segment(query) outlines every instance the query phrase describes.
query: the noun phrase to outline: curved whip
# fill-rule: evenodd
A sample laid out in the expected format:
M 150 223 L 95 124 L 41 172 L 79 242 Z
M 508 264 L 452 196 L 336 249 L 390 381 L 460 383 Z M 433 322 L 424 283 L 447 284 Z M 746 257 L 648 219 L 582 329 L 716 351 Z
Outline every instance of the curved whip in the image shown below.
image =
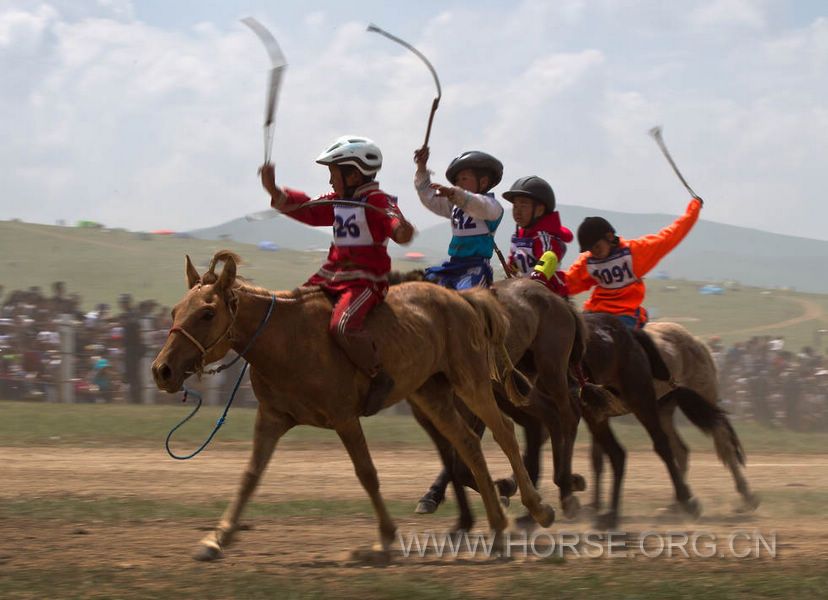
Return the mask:
M 271 61 L 271 67 L 265 106 L 264 125 L 264 163 L 270 163 L 274 133 L 274 124 L 276 107 L 283 74 L 287 66 L 287 61 L 277 41 L 268 29 L 253 17 L 246 17 L 240 21 L 251 29 L 263 44 Z
M 657 126 L 650 129 L 649 133 L 654 139 L 675 173 L 688 192 L 692 197 L 701 199 L 694 191 L 687 182 L 679 170 L 664 142 L 662 135 L 662 130 L 661 126 Z
M 439 104 L 442 94 L 441 85 L 435 69 L 428 59 L 416 48 L 407 42 L 401 39 L 373 24 L 369 24 L 367 31 L 377 33 L 403 46 L 412 52 L 423 61 L 431 73 L 437 89 L 437 95 L 433 101 L 428 122 L 427 129 L 423 145 L 424 149 L 428 145 L 434 116 Z

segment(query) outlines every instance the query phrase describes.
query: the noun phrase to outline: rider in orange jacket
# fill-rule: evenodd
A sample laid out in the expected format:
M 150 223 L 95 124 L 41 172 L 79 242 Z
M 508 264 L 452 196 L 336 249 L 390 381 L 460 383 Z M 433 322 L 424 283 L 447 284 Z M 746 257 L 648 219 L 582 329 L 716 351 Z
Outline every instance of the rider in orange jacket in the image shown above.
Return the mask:
M 703 201 L 697 197 L 691 200 L 684 215 L 657 233 L 630 240 L 619 237 L 610 223 L 601 217 L 587 217 L 579 227 L 577 235 L 582 254 L 566 273 L 566 281 L 571 295 L 594 289 L 584 305 L 584 312 L 607 313 L 617 316 L 628 327 L 635 329 L 643 327 L 648 319 L 647 312 L 642 305 L 645 295 L 645 286 L 642 278 L 657 265 L 659 261 L 682 241 L 698 219 Z

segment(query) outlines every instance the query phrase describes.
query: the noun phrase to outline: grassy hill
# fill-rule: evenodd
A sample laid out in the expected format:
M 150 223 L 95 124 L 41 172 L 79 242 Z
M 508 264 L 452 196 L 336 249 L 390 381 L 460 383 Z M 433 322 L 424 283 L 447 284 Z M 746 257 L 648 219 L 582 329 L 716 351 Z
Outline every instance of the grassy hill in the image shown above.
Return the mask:
M 53 280 L 67 281 L 69 291 L 80 293 L 87 308 L 98 302 L 115 303 L 120 292 L 129 292 L 139 299 L 152 298 L 166 305 L 174 304 L 184 292 L 184 255 L 189 254 L 201 271 L 215 251 L 226 247 L 240 254 L 244 260 L 239 272 L 258 284 L 276 289 L 290 289 L 304 282 L 323 260 L 324 253 L 291 251 L 264 252 L 251 245 L 224 240 L 183 239 L 166 236 L 139 234 L 131 232 L 69 228 L 0 221 L 0 283 L 7 291 L 38 285 L 47 291 Z M 828 295 L 813 294 L 742 286 L 719 296 L 699 296 L 696 282 L 681 280 L 661 280 L 650 278 L 646 305 L 655 318 L 680 321 L 697 335 L 719 334 L 727 341 L 748 339 L 751 335 L 785 334 L 791 348 L 813 343 L 815 330 L 828 327 Z M 424 266 L 394 258 L 394 269 L 405 270 Z
M 259 221 L 248 221 L 244 218 L 236 219 L 213 227 L 190 231 L 189 234 L 196 238 L 208 240 L 228 240 L 255 245 L 263 241 L 272 241 L 282 248 L 297 250 L 308 250 L 328 247 L 330 243 L 330 233 L 328 229 L 310 227 L 275 212 L 275 218 Z
M 799 238 L 701 220 L 677 249 L 663 260 L 657 270 L 669 272 L 672 277 L 701 281 L 737 281 L 743 284 L 770 288 L 785 287 L 809 292 L 828 293 L 828 278 L 818 276 L 828 261 L 828 241 Z M 326 229 L 308 227 L 280 215 L 272 220 L 254 222 L 238 219 L 210 228 L 189 232 L 194 236 L 203 239 L 219 240 L 223 236 L 234 241 L 254 244 L 268 239 L 283 248 L 303 250 L 328 246 L 330 238 Z M 676 216 L 664 214 L 634 214 L 563 205 L 560 210 L 564 224 L 575 230 L 585 217 L 599 213 L 612 223 L 621 235 L 630 238 L 655 232 L 672 222 Z M 428 261 L 436 263 L 444 258 L 450 236 L 450 228 L 448 222 L 422 229 L 410 246 L 402 247 L 391 244 L 389 248 L 391 255 L 401 257 L 408 251 L 422 252 Z M 507 254 L 514 225 L 508 214 L 496 236 L 499 247 Z M 564 262 L 568 266 L 578 254 L 574 244 Z

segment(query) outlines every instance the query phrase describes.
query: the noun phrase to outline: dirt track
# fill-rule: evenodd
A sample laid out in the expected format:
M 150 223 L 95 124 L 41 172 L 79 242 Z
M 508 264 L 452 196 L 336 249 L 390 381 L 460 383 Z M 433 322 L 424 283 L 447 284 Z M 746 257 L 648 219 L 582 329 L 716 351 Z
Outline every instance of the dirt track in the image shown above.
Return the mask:
M 702 530 L 723 534 L 735 530 L 777 531 L 780 561 L 828 560 L 828 520 L 824 515 L 802 518 L 796 503 L 806 492 L 825 498 L 828 493 L 828 457 L 784 454 L 750 455 L 748 477 L 755 490 L 766 498 L 754 515 L 740 516 L 731 511 L 737 499 L 730 477 L 710 452 L 691 454 L 690 484 L 704 505 L 704 515 L 697 524 L 660 522 L 654 516 L 654 508 L 669 503 L 671 496 L 665 470 L 650 453 L 629 453 L 622 530 Z M 0 500 L 72 497 L 142 499 L 187 504 L 229 499 L 248 456 L 245 450 L 217 446 L 199 459 L 182 463 L 168 459 L 161 449 L 40 449 L 0 448 L 0 460 L 4 473 Z M 330 445 L 318 450 L 300 446 L 279 449 L 255 501 L 261 503 L 303 499 L 330 501 L 364 499 L 367 514 L 351 516 L 266 518 L 254 517 L 245 519 L 254 529 L 243 531 L 220 564 L 295 573 L 297 569 L 322 567 L 345 570 L 349 551 L 375 542 L 375 522 L 368 512 L 369 503 L 356 479 L 344 451 Z M 5 542 L 0 564 L 20 568 L 45 568 L 59 561 L 84 569 L 103 565 L 140 570 L 149 578 L 155 569 L 187 564 L 204 527 L 215 525 L 219 510 L 208 519 L 151 519 L 141 522 L 52 521 L 10 515 L 0 520 L 0 535 Z M 437 470 L 436 459 L 417 450 L 379 450 L 374 454 L 386 501 L 413 504 Z M 433 516 L 402 515 L 397 521 L 401 531 L 447 530 L 453 520 L 449 510 Z M 560 516 L 552 530 L 585 531 L 590 528 L 589 520 L 567 521 Z M 494 473 L 507 473 L 504 459 L 487 449 Z M 541 492 L 557 506 L 551 486 L 551 474 L 545 471 Z M 588 475 L 585 452 L 577 455 L 576 470 Z M 420 558 L 419 569 L 431 563 Z M 514 503 L 510 515 L 520 514 Z M 588 492 L 580 496 L 585 504 L 589 498 Z

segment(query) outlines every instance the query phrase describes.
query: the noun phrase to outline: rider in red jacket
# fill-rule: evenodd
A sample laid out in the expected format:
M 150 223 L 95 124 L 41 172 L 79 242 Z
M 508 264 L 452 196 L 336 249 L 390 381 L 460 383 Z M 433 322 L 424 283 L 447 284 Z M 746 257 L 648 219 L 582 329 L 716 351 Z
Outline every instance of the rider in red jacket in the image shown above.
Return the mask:
M 382 164 L 382 156 L 378 147 L 369 139 L 356 136 L 343 136 L 337 140 L 317 158 L 317 162 L 329 167 L 332 192 L 314 200 L 345 200 L 359 205 L 328 204 L 313 206 L 314 201 L 302 192 L 276 186 L 273 165 L 264 165 L 261 170 L 262 183 L 271 196 L 271 206 L 304 223 L 316 226 L 332 225 L 334 238 L 325 263 L 304 285 L 320 286 L 334 298 L 334 308 L 328 330 L 353 363 L 371 379 L 362 414 L 367 416 L 378 412 L 394 385 L 394 381 L 383 368 L 374 342 L 363 326 L 367 312 L 383 301 L 388 289 L 387 277 L 391 264 L 386 247 L 389 238 L 400 244 L 408 243 L 413 236 L 414 228 L 400 213 L 394 198 L 381 191 L 374 178 Z
M 573 233 L 561 224 L 560 216 L 556 209 L 555 195 L 550 185 L 542 178 L 535 176 L 527 176 L 517 180 L 508 191 L 503 193 L 503 197 L 513 204 L 513 217 L 518 227 L 512 238 L 511 251 L 509 257 L 509 265 L 513 273 L 519 276 L 528 276 L 542 283 L 553 292 L 563 297 L 568 297 L 568 292 L 563 271 L 558 269 L 567 249 L 566 245 L 573 240 Z

